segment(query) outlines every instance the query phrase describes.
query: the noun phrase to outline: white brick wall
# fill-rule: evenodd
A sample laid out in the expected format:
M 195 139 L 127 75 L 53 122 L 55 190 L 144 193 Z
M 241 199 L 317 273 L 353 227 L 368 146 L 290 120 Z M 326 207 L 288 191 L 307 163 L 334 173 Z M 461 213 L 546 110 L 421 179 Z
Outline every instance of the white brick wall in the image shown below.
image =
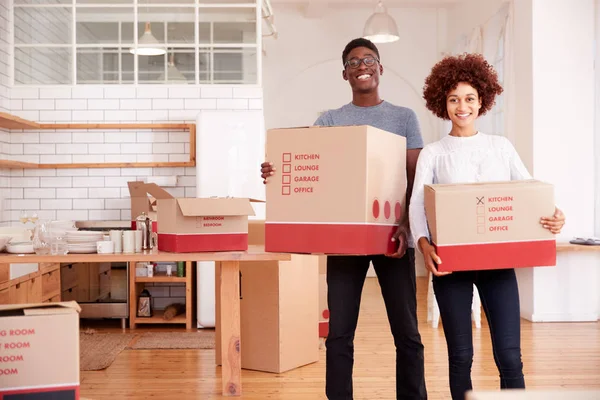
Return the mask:
M 262 90 L 258 88 L 245 88 L 225 86 L 195 87 L 153 86 L 123 86 L 29 87 L 13 87 L 10 91 L 10 103 L 18 106 L 11 110 L 15 115 L 51 123 L 72 121 L 89 122 L 194 122 L 200 109 L 224 109 L 229 110 L 249 108 L 253 101 L 255 107 L 262 107 Z M 45 217 L 84 220 L 130 220 L 130 202 L 127 181 L 159 175 L 178 175 L 178 186 L 166 189 L 176 196 L 195 197 L 195 168 L 84 168 L 77 169 L 12 170 L 8 182 L 7 220 L 16 224 L 21 207 L 39 208 Z M 187 161 L 189 157 L 189 135 L 186 131 L 112 130 L 62 130 L 58 132 L 12 132 L 5 146 L 11 159 L 45 163 L 80 163 L 170 161 Z
M 9 84 L 9 80 L 10 48 L 9 43 L 10 31 L 8 2 L 2 1 L 0 4 L 0 112 L 8 112 L 10 109 Z M 2 158 L 3 151 L 0 151 L 0 158 Z
M 9 45 L 10 30 L 8 2 L 0 1 L 0 112 L 9 112 L 11 108 L 9 85 L 10 46 Z M 10 187 L 10 170 L 6 169 L 0 169 L 0 226 L 9 225 L 10 217 L 9 205 L 12 197 L 18 198 L 20 194 L 16 193 L 12 195 Z M 0 129 L 0 160 L 9 159 L 11 154 L 10 136 L 7 131 Z

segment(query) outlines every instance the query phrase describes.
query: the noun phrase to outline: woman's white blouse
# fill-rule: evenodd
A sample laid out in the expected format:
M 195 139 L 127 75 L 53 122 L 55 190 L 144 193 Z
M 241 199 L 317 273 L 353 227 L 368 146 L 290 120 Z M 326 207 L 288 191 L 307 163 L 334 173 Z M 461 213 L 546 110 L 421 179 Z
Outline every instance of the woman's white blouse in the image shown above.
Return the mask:
M 527 170 L 511 142 L 503 136 L 489 135 L 480 132 L 470 137 L 457 137 L 448 135 L 439 141 L 426 145 L 420 153 L 417 163 L 413 189 L 409 209 L 410 228 L 416 247 L 420 237 L 429 237 L 429 233 L 424 206 L 424 185 L 431 184 L 470 183 L 533 179 Z

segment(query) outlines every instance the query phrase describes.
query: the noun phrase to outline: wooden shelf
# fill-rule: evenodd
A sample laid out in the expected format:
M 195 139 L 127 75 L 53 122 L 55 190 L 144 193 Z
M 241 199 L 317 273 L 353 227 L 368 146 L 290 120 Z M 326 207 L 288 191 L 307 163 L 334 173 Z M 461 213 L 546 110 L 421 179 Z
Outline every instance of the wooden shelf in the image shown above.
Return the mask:
M 187 279 L 186 277 L 168 276 L 163 274 L 157 275 L 156 274 L 152 277 L 146 277 L 136 276 L 136 283 L 186 283 Z
M 155 274 L 153 277 L 148 277 L 136 276 L 136 267 L 132 265 L 129 269 L 129 274 L 130 320 L 130 328 L 135 329 L 138 324 L 184 324 L 188 330 L 193 328 L 193 312 L 194 308 L 192 292 L 194 284 L 194 275 L 192 265 L 192 261 L 185 261 L 185 262 L 185 277 L 181 277 L 173 276 L 169 277 L 164 273 Z M 137 309 L 139 297 L 144 287 L 143 283 L 184 283 L 185 287 L 185 299 L 186 309 L 184 314 L 180 315 L 169 321 L 163 319 L 163 312 L 156 311 L 159 314 L 149 318 L 137 317 Z M 173 255 L 184 259 L 187 257 L 174 253 Z M 172 273 L 176 273 L 176 270 Z
M 37 123 L 23 119 L 19 117 L 9 114 L 0 112 L 0 128 L 3 128 L 13 130 L 22 130 L 39 129 L 40 125 Z
M 73 123 L 41 124 L 23 119 L 13 115 L 5 113 L 0 113 L 0 129 L 17 130 L 91 130 L 134 130 L 138 129 L 143 130 L 185 130 L 189 131 L 189 144 L 190 152 L 188 161 L 133 162 L 111 163 L 72 163 L 40 164 L 16 161 L 0 160 L 0 168 L 13 169 L 70 169 L 93 168 L 134 168 L 157 167 L 194 167 L 196 164 L 196 124 L 161 122 L 157 123 Z
M 111 163 L 75 163 L 53 164 L 33 164 L 39 169 L 70 169 L 93 168 L 133 168 L 156 167 L 191 167 L 195 166 L 195 163 L 188 161 L 183 161 L 181 162 L 133 162 Z
M 0 160 L 0 169 L 36 169 L 38 168 L 38 164 L 26 162 L 7 160 Z
M 155 310 L 153 316 L 151 317 L 135 317 L 135 323 L 138 324 L 186 324 L 186 318 L 185 314 L 179 315 L 170 320 L 165 320 L 163 317 L 163 310 Z

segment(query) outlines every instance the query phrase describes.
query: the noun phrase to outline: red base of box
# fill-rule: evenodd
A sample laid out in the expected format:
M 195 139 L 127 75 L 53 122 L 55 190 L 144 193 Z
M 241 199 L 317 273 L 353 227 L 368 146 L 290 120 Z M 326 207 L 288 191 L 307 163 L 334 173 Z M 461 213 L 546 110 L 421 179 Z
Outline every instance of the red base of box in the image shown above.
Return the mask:
M 248 235 L 244 233 L 236 234 L 174 234 L 158 233 L 158 249 L 161 251 L 181 253 L 192 252 L 234 251 L 246 251 L 248 248 Z
M 38 387 L 34 388 L 13 389 L 4 391 L 0 388 L 0 400 L 22 399 L 26 399 L 32 394 L 31 398 L 39 398 L 36 395 L 40 396 L 42 393 L 47 395 L 54 400 L 79 400 L 80 396 L 79 392 L 80 388 L 77 386 L 68 385 L 66 386 Z
M 541 241 L 530 241 L 499 243 L 472 244 L 466 245 L 436 246 L 436 251 L 443 263 L 438 266 L 438 270 L 443 272 L 454 271 L 483 270 L 549 266 L 556 266 L 556 240 L 543 240 Z
M 319 337 L 323 338 L 327 338 L 329 330 L 329 323 L 327 322 L 319 322 Z
M 306 224 L 284 223 L 266 223 L 265 225 L 265 250 L 269 252 L 306 253 L 347 255 L 376 255 L 393 253 L 396 249 L 396 244 L 390 240 L 398 227 L 391 225 L 347 224 Z

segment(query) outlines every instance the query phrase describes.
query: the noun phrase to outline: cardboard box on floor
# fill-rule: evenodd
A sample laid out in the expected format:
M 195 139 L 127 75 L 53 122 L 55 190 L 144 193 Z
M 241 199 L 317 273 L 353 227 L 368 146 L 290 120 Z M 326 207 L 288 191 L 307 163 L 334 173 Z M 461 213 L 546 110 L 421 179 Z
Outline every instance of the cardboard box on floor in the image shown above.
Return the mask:
M 292 261 L 284 261 L 240 262 L 241 282 L 240 316 L 241 322 L 241 366 L 245 369 L 279 373 L 319 361 L 319 273 L 317 256 L 292 254 Z M 249 245 L 264 245 L 264 221 L 249 221 Z M 220 317 L 220 299 L 217 295 L 216 302 L 216 363 L 221 366 L 220 351 L 221 346 L 219 333 Z M 220 263 L 216 263 L 215 280 L 217 291 L 220 284 Z
M 478 270 L 544 266 L 554 266 L 556 262 L 556 240 L 553 234 L 542 226 L 539 221 L 542 216 L 552 216 L 555 210 L 553 186 L 536 180 L 466 184 L 425 185 L 425 206 L 431 240 L 436 247 L 442 262 L 437 268 L 441 271 Z
M 267 159 L 273 162 L 276 171 L 266 186 L 266 251 L 281 252 L 323 254 L 384 254 L 395 250 L 391 238 L 396 228 L 396 222 L 405 210 L 406 176 L 406 141 L 404 137 L 368 126 L 349 126 L 345 127 L 312 127 L 306 128 L 272 129 L 267 132 Z
M 158 250 L 172 252 L 245 251 L 248 246 L 248 216 L 255 214 L 250 202 L 255 200 L 244 198 L 176 198 L 159 186 L 153 183 L 146 184 L 142 182 L 128 182 L 133 203 L 133 197 L 142 198 L 141 193 L 145 191 L 157 199 L 157 214 Z
M 0 369 L 0 398 L 23 398 L 28 394 L 46 395 L 57 400 L 79 400 L 79 387 L 80 383 L 79 366 L 80 357 L 79 348 L 79 316 L 80 308 L 76 302 L 6 305 L 0 306 L 0 357 L 2 361 Z M 60 360 L 59 368 L 56 361 Z

